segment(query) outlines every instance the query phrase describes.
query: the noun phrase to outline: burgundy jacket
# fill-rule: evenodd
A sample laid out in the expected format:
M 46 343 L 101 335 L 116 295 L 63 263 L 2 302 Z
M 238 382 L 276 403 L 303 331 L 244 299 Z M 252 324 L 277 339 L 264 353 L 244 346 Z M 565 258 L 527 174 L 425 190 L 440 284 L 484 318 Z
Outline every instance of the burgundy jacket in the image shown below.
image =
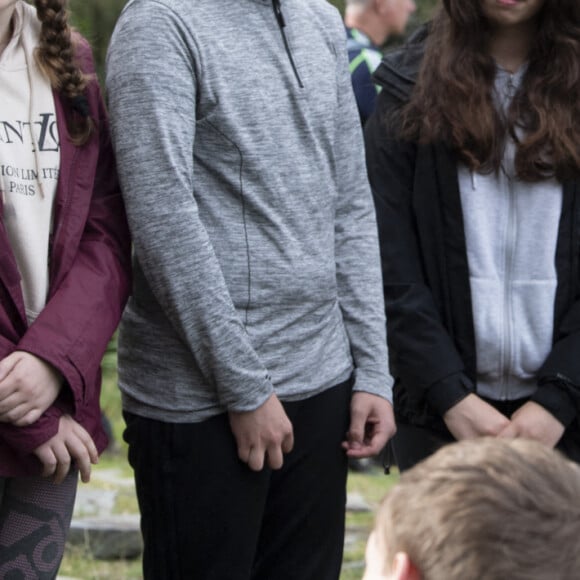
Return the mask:
M 97 130 L 88 143 L 80 147 L 73 145 L 68 137 L 66 117 L 73 114 L 68 100 L 55 93 L 56 114 L 61 148 L 60 172 L 55 202 L 53 232 L 50 242 L 49 261 L 50 282 L 47 303 L 37 319 L 28 327 L 19 274 L 3 222 L 0 218 L 0 360 L 16 350 L 29 352 L 49 362 L 62 373 L 65 383 L 57 401 L 32 425 L 23 428 L 0 422 L 0 477 L 40 474 L 40 463 L 31 452 L 57 433 L 59 418 L 64 413 L 69 413 L 90 433 L 100 453 L 106 447 L 107 439 L 102 428 L 99 403 L 101 379 L 100 364 L 107 345 L 118 323 L 130 290 L 130 241 L 109 134 L 105 109 L 97 82 L 93 79 L 86 89 L 91 116 L 97 123 Z M 78 45 L 78 56 L 84 72 L 94 74 L 91 51 L 83 40 Z

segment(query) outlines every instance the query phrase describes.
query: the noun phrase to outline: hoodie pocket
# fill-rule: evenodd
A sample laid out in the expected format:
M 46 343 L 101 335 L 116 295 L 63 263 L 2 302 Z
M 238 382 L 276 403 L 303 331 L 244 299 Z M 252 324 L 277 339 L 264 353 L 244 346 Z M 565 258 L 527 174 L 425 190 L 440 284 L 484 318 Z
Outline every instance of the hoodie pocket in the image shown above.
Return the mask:
M 478 375 L 497 380 L 502 375 L 501 360 L 503 318 L 504 320 L 503 290 L 500 282 L 495 279 L 472 278 L 470 278 L 476 351 L 477 367 Z
M 513 338 L 514 342 L 512 364 L 512 375 L 525 379 L 533 378 L 552 348 L 553 336 L 554 306 L 556 287 L 556 281 L 514 281 L 512 285 Z
M 507 295 L 501 280 L 489 279 L 471 278 L 472 299 L 478 375 L 493 380 L 498 380 L 504 375 L 527 379 L 533 378 L 549 353 L 552 347 L 554 302 L 556 287 L 556 280 L 526 281 L 513 281 Z

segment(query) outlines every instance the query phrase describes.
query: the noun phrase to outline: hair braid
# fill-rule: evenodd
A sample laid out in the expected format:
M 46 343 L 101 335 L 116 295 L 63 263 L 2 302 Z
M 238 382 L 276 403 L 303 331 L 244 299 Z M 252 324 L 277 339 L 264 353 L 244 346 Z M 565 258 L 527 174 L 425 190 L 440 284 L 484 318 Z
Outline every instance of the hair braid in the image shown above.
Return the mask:
M 75 59 L 74 45 L 70 27 L 68 23 L 67 0 L 34 0 L 38 17 L 42 24 L 40 41 L 37 53 L 37 57 L 39 64 L 48 76 L 53 88 L 65 97 L 69 99 L 74 112 L 69 118 L 67 123 L 70 136 L 73 142 L 78 145 L 86 144 L 94 129 L 94 123 L 90 116 L 85 91 L 87 85 L 88 77 L 82 72 Z

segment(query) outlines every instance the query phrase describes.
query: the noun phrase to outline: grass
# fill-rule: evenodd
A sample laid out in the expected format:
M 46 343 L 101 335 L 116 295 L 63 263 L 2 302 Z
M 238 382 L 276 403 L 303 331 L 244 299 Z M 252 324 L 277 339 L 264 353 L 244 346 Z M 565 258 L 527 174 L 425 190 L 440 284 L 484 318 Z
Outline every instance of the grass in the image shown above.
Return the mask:
M 374 512 L 382 498 L 388 490 L 398 480 L 398 473 L 394 469 L 387 477 L 378 466 L 370 473 L 361 473 L 349 472 L 347 487 L 349 493 L 356 493 L 363 497 L 371 508 L 373 512 L 347 512 L 346 521 L 347 536 L 352 536 L 355 541 L 346 543 L 343 559 L 343 567 L 340 580 L 360 580 L 364 567 L 364 557 L 366 541 L 374 523 Z
M 360 580 L 363 572 L 366 539 L 374 521 L 374 510 L 390 486 L 394 484 L 398 477 L 396 472 L 386 477 L 377 466 L 371 473 L 350 472 L 347 487 L 349 493 L 355 493 L 361 496 L 373 511 L 369 512 L 348 512 L 346 521 L 347 533 L 342 571 L 340 580 Z M 106 479 L 98 476 L 100 472 L 113 471 L 123 478 L 132 478 L 132 471 L 126 460 L 126 446 L 122 439 L 124 425 L 121 413 L 120 395 L 116 384 L 115 353 L 112 348 L 105 356 L 103 363 L 103 383 L 102 406 L 111 422 L 116 442 L 116 450 L 104 454 L 95 469 L 90 486 L 95 489 L 109 490 L 112 486 Z M 85 580 L 131 580 L 141 578 L 141 560 L 100 561 L 95 559 L 83 547 L 67 546 L 59 576 Z M 139 512 L 133 488 L 124 486 L 119 488 L 114 508 L 114 514 L 132 514 Z
M 59 574 L 59 578 L 63 577 L 86 580 L 126 580 L 141 579 L 142 577 L 140 560 L 136 560 L 102 561 L 93 559 L 90 554 L 82 548 L 68 546 Z

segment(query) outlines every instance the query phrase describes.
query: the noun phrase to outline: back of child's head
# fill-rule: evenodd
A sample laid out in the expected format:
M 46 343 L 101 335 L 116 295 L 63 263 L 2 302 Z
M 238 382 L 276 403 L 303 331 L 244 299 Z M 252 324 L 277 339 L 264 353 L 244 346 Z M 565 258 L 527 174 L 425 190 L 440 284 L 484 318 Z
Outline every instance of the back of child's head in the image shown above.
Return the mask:
M 424 580 L 578 580 L 580 576 L 580 467 L 567 460 L 557 452 L 534 442 L 521 440 L 478 439 L 448 445 L 401 476 L 401 480 L 386 497 L 379 510 L 375 531 L 377 543 L 385 554 L 385 569 L 389 568 L 395 554 L 405 552 Z

